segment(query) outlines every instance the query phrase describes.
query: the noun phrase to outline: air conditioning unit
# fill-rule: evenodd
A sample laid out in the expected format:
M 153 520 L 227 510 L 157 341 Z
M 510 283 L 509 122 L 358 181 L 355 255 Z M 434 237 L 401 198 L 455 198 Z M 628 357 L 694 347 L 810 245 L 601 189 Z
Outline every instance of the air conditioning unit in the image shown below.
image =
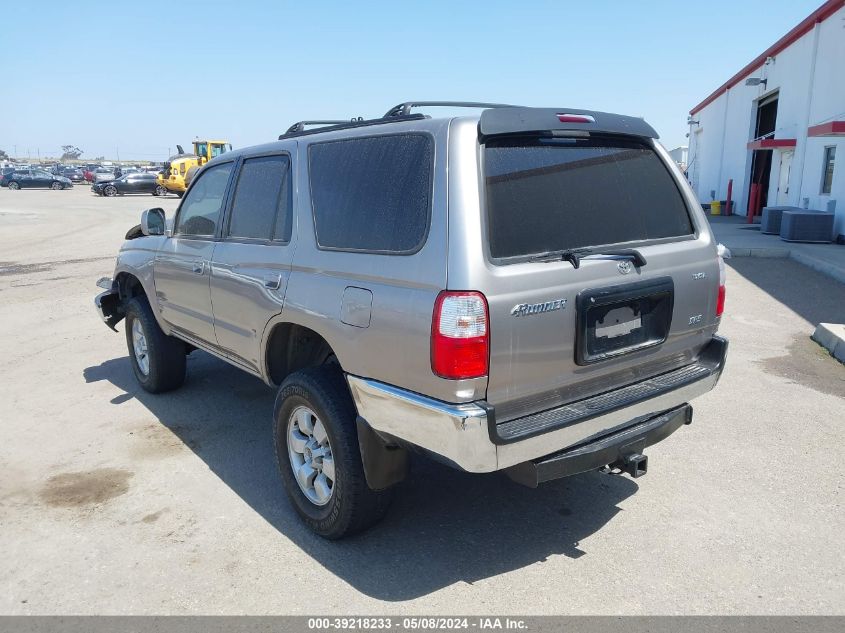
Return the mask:
M 786 206 L 773 206 L 769 207 L 764 207 L 762 211 L 761 227 L 760 229 L 763 234 L 779 235 L 781 229 L 782 215 L 785 210 L 789 210 L 798 209 L 798 207 Z
M 830 243 L 832 239 L 835 213 L 826 211 L 802 209 L 790 209 L 783 211 L 780 232 L 781 239 L 785 241 L 800 242 Z

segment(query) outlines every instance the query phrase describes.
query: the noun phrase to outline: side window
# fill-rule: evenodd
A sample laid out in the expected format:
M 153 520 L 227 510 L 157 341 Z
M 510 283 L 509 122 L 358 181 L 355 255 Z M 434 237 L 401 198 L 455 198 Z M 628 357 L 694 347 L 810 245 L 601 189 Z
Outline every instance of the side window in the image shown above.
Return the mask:
M 400 254 L 409 254 L 421 248 L 427 234 L 432 195 L 433 139 L 427 134 L 403 134 L 355 139 L 314 144 L 309 148 L 309 167 L 314 218 L 318 245 L 322 248 Z
M 214 236 L 225 197 L 226 187 L 234 164 L 229 162 L 222 164 L 216 165 L 202 171 L 184 198 L 180 207 L 174 234 L 179 235 Z
M 232 206 L 231 217 L 227 235 L 232 237 L 284 241 L 290 241 L 292 212 L 292 194 L 289 156 L 278 155 L 247 159 L 243 162 L 238 179 Z
M 832 190 L 833 175 L 835 162 L 836 146 L 828 146 L 824 148 L 824 158 L 822 170 L 822 175 L 821 194 L 830 194 Z

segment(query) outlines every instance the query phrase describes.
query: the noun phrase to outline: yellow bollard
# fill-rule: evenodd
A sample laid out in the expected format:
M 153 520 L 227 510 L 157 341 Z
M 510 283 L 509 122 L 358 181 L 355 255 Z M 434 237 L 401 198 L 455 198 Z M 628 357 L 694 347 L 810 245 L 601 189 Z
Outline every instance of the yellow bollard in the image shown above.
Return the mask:
M 712 201 L 710 205 L 711 209 L 711 215 L 721 215 L 720 201 Z

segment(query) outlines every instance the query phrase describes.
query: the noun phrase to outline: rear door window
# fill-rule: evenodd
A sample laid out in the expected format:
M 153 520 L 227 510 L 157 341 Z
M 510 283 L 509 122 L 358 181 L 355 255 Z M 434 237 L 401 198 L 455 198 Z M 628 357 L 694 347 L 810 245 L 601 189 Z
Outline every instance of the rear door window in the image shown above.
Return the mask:
M 484 166 L 490 254 L 495 259 L 519 258 L 556 250 L 617 244 L 692 235 L 693 230 L 686 204 L 673 177 L 654 150 L 648 144 L 614 138 L 592 139 L 507 139 L 487 141 L 484 151 Z
M 309 147 L 309 166 L 312 200 L 316 234 L 319 248 L 394 254 L 411 254 L 421 248 L 427 235 L 431 206 L 434 149 L 432 137 L 426 134 L 402 134 L 317 143 Z
M 267 240 L 274 240 L 286 242 L 290 240 L 292 217 L 292 193 L 290 173 L 290 160 L 287 154 L 246 159 L 241 167 L 234 196 L 228 233 L 230 237 Z

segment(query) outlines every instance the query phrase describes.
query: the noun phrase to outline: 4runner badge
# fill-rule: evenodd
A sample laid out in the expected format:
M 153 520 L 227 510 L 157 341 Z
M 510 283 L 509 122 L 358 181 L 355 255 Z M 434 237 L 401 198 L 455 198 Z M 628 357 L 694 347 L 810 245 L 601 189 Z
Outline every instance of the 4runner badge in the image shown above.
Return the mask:
M 511 311 L 511 315 L 517 317 L 526 316 L 564 309 L 567 302 L 566 298 L 543 303 L 531 304 L 518 304 L 513 307 Z

